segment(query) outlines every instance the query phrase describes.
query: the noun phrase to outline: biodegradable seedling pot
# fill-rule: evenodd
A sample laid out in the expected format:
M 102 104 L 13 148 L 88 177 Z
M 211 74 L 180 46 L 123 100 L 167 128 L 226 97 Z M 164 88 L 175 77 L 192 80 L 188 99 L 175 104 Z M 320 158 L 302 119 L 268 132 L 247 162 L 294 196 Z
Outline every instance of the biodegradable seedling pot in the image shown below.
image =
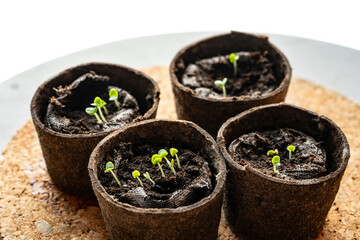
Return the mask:
M 273 104 L 265 106 L 256 107 L 242 113 L 226 121 L 219 130 L 217 140 L 220 150 L 226 161 L 228 169 L 224 207 L 227 220 L 232 230 L 246 239 L 308 239 L 317 235 L 321 230 L 329 210 L 334 200 L 350 156 L 349 146 L 346 137 L 338 126 L 326 117 L 298 107 L 286 104 Z M 248 164 L 240 165 L 229 155 L 228 148 L 231 142 L 243 134 L 251 132 L 280 128 L 289 127 L 302 132 L 312 137 L 319 142 L 326 152 L 326 160 L 330 173 L 324 177 L 302 180 L 285 180 L 264 174 Z
M 88 134 L 65 134 L 54 131 L 44 124 L 44 120 L 49 102 L 50 97 L 55 96 L 54 88 L 60 85 L 65 86 L 70 84 L 77 78 L 90 71 L 94 71 L 98 74 L 110 77 L 110 83 L 115 86 L 121 87 L 129 92 L 137 99 L 141 116 L 132 121 L 135 122 L 146 119 L 155 118 L 159 102 L 159 97 L 160 91 L 156 82 L 141 72 L 124 66 L 104 63 L 90 63 L 71 68 L 64 71 L 42 84 L 37 90 L 31 101 L 31 116 L 37 132 L 45 161 L 50 176 L 55 185 L 61 190 L 70 194 L 87 197 L 93 196 L 90 180 L 87 169 L 88 161 L 90 154 L 99 141 L 114 130 L 111 130 Z
M 282 52 L 269 42 L 267 36 L 250 34 L 237 32 L 229 32 L 231 33 L 211 37 L 194 43 L 180 50 L 171 62 L 170 69 L 171 82 L 175 98 L 176 111 L 179 119 L 189 120 L 194 122 L 209 132 L 214 137 L 216 137 L 217 132 L 221 125 L 229 118 L 237 114 L 253 107 L 273 103 L 283 102 L 287 92 L 291 77 L 291 68 L 289 62 Z M 275 90 L 263 95 L 254 97 L 246 96 L 240 96 L 221 98 L 213 98 L 205 97 L 195 93 L 191 88 L 185 86 L 181 83 L 181 79 L 188 64 L 193 63 L 197 60 L 216 56 L 229 54 L 233 52 L 246 51 L 268 51 L 270 60 L 275 66 L 277 74 L 282 80 L 281 84 Z
M 225 163 L 218 150 L 216 143 L 208 133 L 193 123 L 185 121 L 157 120 L 147 120 L 138 123 L 130 124 L 108 136 L 100 142 L 91 155 L 88 168 L 93 188 L 101 209 L 109 235 L 111 239 L 216 239 L 217 235 L 223 199 L 224 186 L 226 175 L 226 168 Z M 208 159 L 210 167 L 216 179 L 213 190 L 208 196 L 203 198 L 199 201 L 190 205 L 174 208 L 141 208 L 117 201 L 105 191 L 98 178 L 98 165 L 107 161 L 105 158 L 107 153 L 111 153 L 120 142 L 130 142 L 134 145 L 141 144 L 170 144 L 176 146 L 180 145 L 193 151 L 198 151 Z

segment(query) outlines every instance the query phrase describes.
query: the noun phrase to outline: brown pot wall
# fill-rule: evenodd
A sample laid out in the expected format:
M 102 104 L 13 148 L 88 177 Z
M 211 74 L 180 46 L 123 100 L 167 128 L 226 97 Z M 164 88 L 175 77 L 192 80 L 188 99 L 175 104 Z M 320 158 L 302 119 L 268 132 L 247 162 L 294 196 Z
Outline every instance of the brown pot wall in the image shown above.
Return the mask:
M 266 106 L 256 107 L 234 117 L 225 122 L 219 131 L 217 140 L 220 150 L 226 161 L 229 171 L 227 177 L 226 190 L 224 204 L 225 214 L 231 228 L 235 233 L 247 239 L 308 239 L 317 235 L 322 228 L 328 212 L 335 198 L 350 155 L 349 146 L 345 136 L 339 127 L 328 118 L 295 106 L 284 104 L 274 104 Z M 322 145 L 326 151 L 327 161 L 331 173 L 321 178 L 302 180 L 285 180 L 266 175 L 248 165 L 242 166 L 236 163 L 228 152 L 228 147 L 233 140 L 245 133 L 279 128 L 289 127 L 303 132 L 313 137 L 317 142 L 324 141 Z
M 91 185 L 87 170 L 88 160 L 91 153 L 100 140 L 113 131 L 113 130 L 90 134 L 65 134 L 53 131 L 44 125 L 44 120 L 49 98 L 56 95 L 53 88 L 60 85 L 64 86 L 68 85 L 82 75 L 92 70 L 101 75 L 109 76 L 111 84 L 122 88 L 128 91 L 138 100 L 141 116 L 133 120 L 136 122 L 145 119 L 155 118 L 159 102 L 159 97 L 160 91 L 156 82 L 141 72 L 124 66 L 104 63 L 90 63 L 88 64 L 80 65 L 66 70 L 42 84 L 37 90 L 31 101 L 31 114 L 39 139 L 43 154 L 50 177 L 56 186 L 63 191 L 70 194 L 87 197 L 93 196 Z
M 159 120 L 147 120 L 141 122 L 129 125 L 115 132 L 101 141 L 91 155 L 89 163 L 89 172 L 92 184 L 100 206 L 110 238 L 117 239 L 216 239 L 217 235 L 220 218 L 226 172 L 226 168 L 225 163 L 218 150 L 216 143 L 208 133 L 191 122 L 183 121 Z M 191 205 L 175 208 L 141 208 L 117 201 L 105 191 L 98 179 L 98 167 L 99 163 L 105 163 L 104 157 L 114 149 L 120 142 L 130 142 L 135 145 L 148 143 L 153 144 L 170 144 L 175 146 L 180 145 L 185 148 L 188 148 L 194 151 L 198 151 L 203 155 L 207 157 L 216 177 L 216 182 L 214 190 L 210 195 Z
M 272 103 L 276 103 L 284 101 L 290 82 L 291 76 L 291 68 L 289 62 L 282 52 L 269 42 L 267 36 L 263 36 L 237 32 L 229 32 L 231 33 L 211 37 L 194 43 L 186 47 L 179 51 L 172 61 L 170 67 L 170 72 L 172 87 L 175 98 L 176 111 L 179 119 L 189 120 L 194 122 L 209 132 L 215 138 L 219 128 L 226 120 L 244 111 L 253 107 Z M 276 77 L 282 79 L 282 82 L 278 88 L 271 92 L 265 95 L 257 97 L 242 96 L 236 97 L 230 97 L 218 99 L 203 97 L 194 93 L 195 92 L 191 89 L 181 84 L 181 78 L 187 65 L 200 59 L 207 58 L 219 55 L 225 55 L 232 52 L 245 51 L 257 51 L 255 50 L 268 51 L 270 61 L 274 63 L 276 67 Z

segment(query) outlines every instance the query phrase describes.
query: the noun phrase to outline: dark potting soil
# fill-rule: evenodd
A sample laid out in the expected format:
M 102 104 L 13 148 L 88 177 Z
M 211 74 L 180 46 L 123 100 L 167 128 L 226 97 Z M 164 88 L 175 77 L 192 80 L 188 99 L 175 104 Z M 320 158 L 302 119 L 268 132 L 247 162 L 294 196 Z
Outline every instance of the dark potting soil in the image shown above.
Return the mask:
M 118 87 L 109 85 L 110 77 L 98 75 L 94 72 L 90 71 L 77 79 L 71 84 L 65 87 L 61 86 L 54 88 L 57 96 L 53 96 L 50 100 L 45 118 L 45 125 L 55 131 L 67 134 L 85 134 L 92 133 L 120 128 L 140 115 L 137 101 L 130 93 Z M 97 120 L 95 116 L 88 115 L 85 111 L 86 107 L 91 107 L 91 104 L 97 96 L 99 97 L 107 103 L 108 115 L 103 112 L 107 122 L 101 125 L 97 123 Z M 120 105 L 120 111 L 118 109 L 113 101 L 109 101 L 109 91 L 112 87 L 118 91 L 118 101 Z
M 253 52 L 244 52 L 246 51 L 234 53 L 240 58 L 237 61 L 237 75 L 234 77 L 234 71 L 233 64 L 229 62 L 229 55 L 221 56 L 217 56 L 210 58 L 198 60 L 193 64 L 188 64 L 182 77 L 182 84 L 190 88 L 200 95 L 207 97 L 219 98 L 223 97 L 222 89 L 214 85 L 214 80 L 223 80 L 226 76 L 227 80 L 226 87 L 227 96 L 261 96 L 275 90 L 281 83 L 282 79 L 275 77 L 273 65 L 267 57 L 268 53 L 267 51 L 261 52 L 257 51 Z
M 320 143 L 316 142 L 313 138 L 303 133 L 293 129 L 287 128 L 260 132 L 254 132 L 242 135 L 231 143 L 229 147 L 229 153 L 239 164 L 244 165 L 248 163 L 254 168 L 258 169 L 265 174 L 284 179 L 312 179 L 327 175 L 329 173 L 327 167 L 325 150 L 321 147 Z M 276 175 L 273 170 L 272 157 L 276 155 L 280 156 L 280 166 L 276 167 L 278 173 Z M 289 145 L 295 146 L 295 151 L 291 153 L 291 160 L 289 160 L 289 153 L 287 149 Z M 278 149 L 278 154 L 267 156 L 267 151 Z
M 162 177 L 158 165 L 152 165 L 151 158 L 153 154 L 157 154 L 160 149 L 166 149 L 168 152 L 170 148 L 166 146 L 155 147 L 150 145 L 134 146 L 130 143 L 121 143 L 113 153 L 106 156 L 106 162 L 99 163 L 98 178 L 108 194 L 113 195 L 119 202 L 126 203 L 139 207 L 148 208 L 174 208 L 189 205 L 194 203 L 209 195 L 213 189 L 215 179 L 210 169 L 208 162 L 199 154 L 187 149 L 178 148 L 178 155 L 182 169 L 178 169 L 175 157 L 174 156 L 176 175 L 172 172 L 164 158 L 161 164 L 166 177 Z M 110 172 L 104 173 L 107 161 L 113 162 L 114 166 L 114 172 L 122 185 L 121 189 Z M 145 188 L 141 187 L 137 179 L 132 178 L 132 172 L 137 169 L 141 174 L 140 178 Z M 148 172 L 157 185 L 154 185 L 142 175 Z M 169 153 L 167 157 L 170 162 L 173 157 Z

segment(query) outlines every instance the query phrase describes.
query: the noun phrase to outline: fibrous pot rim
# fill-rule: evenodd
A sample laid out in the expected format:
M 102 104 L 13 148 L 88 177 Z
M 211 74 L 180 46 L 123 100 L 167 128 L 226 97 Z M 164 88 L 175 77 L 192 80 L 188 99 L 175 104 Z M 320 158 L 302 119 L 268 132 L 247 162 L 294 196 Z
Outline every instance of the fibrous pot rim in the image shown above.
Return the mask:
M 100 62 L 87 62 L 89 63 L 84 63 L 67 69 L 57 74 L 46 81 L 39 86 L 36 91 L 31 101 L 31 106 L 30 110 L 33 122 L 43 131 L 44 131 L 51 135 L 66 138 L 84 138 L 103 137 L 116 130 L 113 129 L 94 133 L 72 134 L 67 134 L 55 131 L 49 128 L 43 123 L 40 120 L 38 116 L 35 111 L 36 99 L 39 97 L 41 89 L 50 82 L 68 72 L 80 67 L 85 67 L 89 65 L 105 65 L 113 67 L 125 69 L 130 72 L 143 78 L 147 79 L 153 86 L 155 91 L 153 95 L 153 105 L 145 114 L 140 116 L 132 121 L 138 121 L 142 119 L 146 119 L 156 112 L 157 108 L 158 108 L 159 102 L 160 89 L 156 81 L 155 81 L 149 76 L 140 71 L 123 65 L 110 63 Z
M 280 85 L 274 90 L 270 92 L 260 96 L 246 96 L 248 95 L 240 96 L 232 96 L 219 98 L 207 97 L 197 94 L 190 88 L 185 86 L 180 82 L 175 73 L 176 65 L 177 60 L 182 57 L 183 54 L 190 49 L 197 46 L 198 44 L 202 44 L 210 40 L 217 38 L 225 38 L 233 35 L 240 34 L 260 38 L 267 40 L 269 36 L 263 35 L 258 35 L 247 33 L 232 31 L 230 33 L 222 34 L 209 37 L 195 42 L 188 45 L 180 50 L 175 56 L 171 62 L 169 70 L 172 84 L 181 91 L 191 95 L 191 97 L 198 99 L 202 101 L 213 102 L 220 102 L 224 103 L 239 102 L 254 102 L 262 101 L 277 95 L 286 89 L 290 83 L 292 70 L 289 62 L 285 55 L 274 45 L 271 42 L 267 41 L 269 45 L 280 57 L 283 62 L 285 67 L 284 72 L 284 77 L 282 80 Z
M 219 151 L 216 143 L 214 139 L 204 130 L 195 124 L 189 121 L 181 120 L 157 119 L 150 119 L 139 122 L 129 124 L 122 128 L 112 133 L 108 136 L 101 140 L 92 153 L 90 157 L 88 168 L 91 180 L 94 190 L 98 192 L 101 196 L 115 208 L 119 207 L 136 213 L 159 214 L 172 214 L 183 213 L 204 206 L 215 199 L 216 196 L 221 193 L 221 192 L 224 187 L 226 176 L 226 164 Z M 155 122 L 176 122 L 180 124 L 186 125 L 196 129 L 200 134 L 205 136 L 207 141 L 211 144 L 218 157 L 219 161 L 219 171 L 216 175 L 216 184 L 211 194 L 203 198 L 199 201 L 190 205 L 173 208 L 144 208 L 138 207 L 125 203 L 120 202 L 115 199 L 109 194 L 105 190 L 101 184 L 96 173 L 98 165 L 96 165 L 96 156 L 99 155 L 99 151 L 102 145 L 104 145 L 108 143 L 110 139 L 115 137 L 119 134 L 128 130 L 128 129 L 135 128 L 138 126 L 150 124 Z

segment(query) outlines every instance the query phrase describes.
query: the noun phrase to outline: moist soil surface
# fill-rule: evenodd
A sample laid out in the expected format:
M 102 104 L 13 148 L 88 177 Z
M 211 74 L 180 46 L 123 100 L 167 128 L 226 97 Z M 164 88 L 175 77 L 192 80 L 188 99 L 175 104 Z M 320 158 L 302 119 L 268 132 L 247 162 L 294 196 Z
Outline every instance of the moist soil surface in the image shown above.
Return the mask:
M 94 72 L 90 71 L 77 79 L 71 84 L 65 87 L 61 86 L 54 88 L 57 96 L 53 96 L 50 100 L 45 118 L 45 122 L 48 127 L 55 131 L 67 134 L 85 134 L 92 133 L 120 128 L 126 124 L 131 122 L 140 115 L 137 101 L 130 93 L 118 87 L 109 85 L 109 77 L 98 75 Z M 102 111 L 107 122 L 99 125 L 95 116 L 88 115 L 84 110 L 88 107 L 92 107 L 91 104 L 97 96 L 107 103 L 106 107 L 108 111 L 108 116 Z M 118 91 L 118 100 L 120 107 L 119 110 L 113 101 L 109 101 L 109 91 L 113 88 Z M 96 112 L 100 118 L 99 111 Z
M 198 94 L 207 97 L 219 98 L 223 97 L 222 89 L 214 85 L 214 80 L 222 80 L 227 77 L 226 87 L 227 97 L 242 96 L 250 96 L 254 97 L 264 95 L 276 89 L 281 84 L 281 79 L 275 77 L 273 65 L 267 57 L 268 53 L 267 51 L 261 52 L 257 51 L 253 52 L 239 52 L 235 53 L 239 58 L 237 61 L 237 74 L 235 77 L 233 64 L 229 62 L 229 55 L 219 56 L 199 60 L 194 63 L 187 66 L 182 77 L 182 84 L 194 90 Z
M 248 162 L 253 167 L 268 175 L 283 179 L 293 180 L 312 179 L 327 175 L 329 173 L 327 168 L 325 151 L 320 145 L 321 143 L 315 141 L 312 137 L 308 136 L 303 133 L 293 129 L 287 128 L 260 132 L 254 132 L 243 135 L 236 139 L 230 144 L 229 149 L 230 155 L 240 164 L 245 166 Z M 273 170 L 272 157 L 276 155 L 280 156 L 280 166 L 276 167 L 277 171 L 276 175 Z M 295 146 L 295 151 L 291 153 L 291 160 L 289 160 L 289 152 L 286 148 L 290 145 Z M 278 149 L 278 154 L 267 156 L 267 151 Z
M 177 166 L 176 158 L 174 156 L 176 175 L 172 172 L 164 158 L 161 163 L 165 176 L 162 176 L 158 166 L 151 163 L 151 158 L 153 154 L 157 154 L 160 149 L 165 149 L 169 151 L 170 147 L 166 146 L 162 146 L 156 147 L 149 145 L 134 146 L 130 143 L 121 143 L 113 153 L 106 156 L 106 162 L 99 163 L 98 177 L 106 192 L 122 203 L 127 203 L 137 207 L 150 208 L 174 208 L 189 205 L 194 203 L 209 195 L 213 189 L 215 179 L 210 169 L 207 161 L 199 154 L 187 149 L 178 148 L 178 155 L 181 166 L 181 170 Z M 114 171 L 123 187 L 121 189 L 110 172 L 105 173 L 105 166 L 108 161 L 114 162 Z M 132 171 L 137 170 L 141 173 L 140 178 L 145 188 L 141 187 L 138 180 L 132 177 Z M 157 185 L 154 185 L 142 175 L 148 172 Z M 166 156 L 170 162 L 172 158 L 170 153 Z

